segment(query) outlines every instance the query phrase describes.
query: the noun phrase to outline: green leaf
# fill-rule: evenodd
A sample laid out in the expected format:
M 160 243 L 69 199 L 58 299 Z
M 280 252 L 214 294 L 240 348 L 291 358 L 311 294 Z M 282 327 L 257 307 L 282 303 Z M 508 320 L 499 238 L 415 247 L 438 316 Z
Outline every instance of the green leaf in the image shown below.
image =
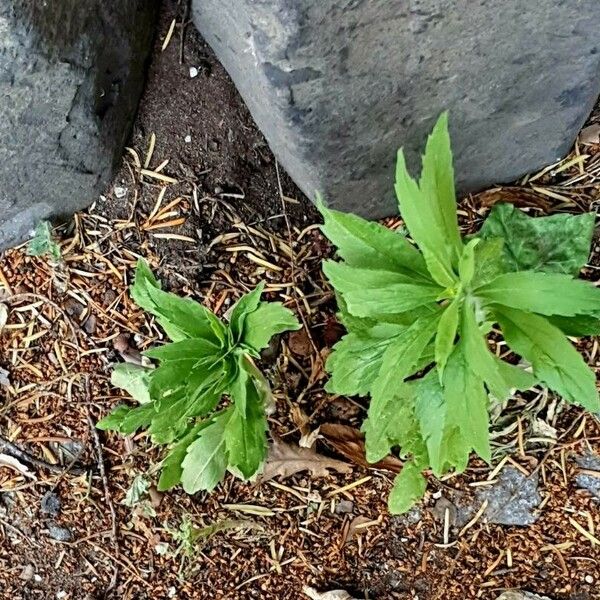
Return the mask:
M 590 251 L 595 221 L 595 213 L 579 215 L 560 214 L 544 217 L 532 218 L 510 204 L 495 204 L 477 236 L 485 239 L 502 237 L 505 241 L 504 252 L 511 271 L 530 270 L 561 273 L 576 276 L 587 262 Z
M 246 316 L 241 343 L 251 349 L 258 353 L 263 349 L 267 347 L 272 337 L 282 332 L 298 330 L 302 327 L 293 312 L 277 302 L 261 302 L 257 309 Z
M 245 399 L 245 413 L 242 414 L 235 396 L 236 407 L 225 429 L 225 439 L 229 460 L 229 466 L 240 472 L 245 479 L 249 479 L 257 473 L 266 458 L 267 446 L 266 432 L 268 428 L 263 403 L 252 379 L 248 378 L 246 382 Z
M 148 492 L 150 485 L 149 481 L 142 475 L 138 473 L 134 478 L 130 487 L 127 491 L 124 499 L 122 502 L 125 506 L 132 507 L 139 503 Z
M 104 418 L 97 422 L 96 427 L 101 430 L 106 431 L 119 431 L 124 418 L 128 415 L 131 410 L 131 408 L 125 405 L 120 405 L 115 408 L 106 416 Z
M 377 269 L 403 272 L 409 275 L 413 274 L 416 278 L 428 281 L 430 277 L 423 257 L 418 251 L 404 236 L 377 223 L 371 222 L 354 215 L 327 209 L 321 201 L 318 207 L 324 219 L 322 230 L 325 236 L 337 247 L 338 254 L 352 267 L 370 269 Z
M 531 363 L 536 377 L 568 401 L 578 404 L 593 412 L 600 411 L 600 406 L 595 375 L 586 364 L 581 356 L 560 330 L 551 324 L 543 317 L 504 307 L 499 307 L 494 311 L 501 327 L 504 338 L 511 349 Z
M 489 301 L 513 308 L 546 315 L 555 315 L 572 316 L 583 313 L 592 314 L 600 311 L 600 290 L 584 280 L 573 279 L 570 275 L 548 273 L 529 271 L 502 274 L 477 290 L 476 294 Z
M 122 434 L 129 435 L 144 427 L 150 425 L 152 419 L 156 413 L 154 403 L 148 403 L 136 407 L 130 408 L 127 413 L 123 417 L 118 430 Z
M 31 256 L 42 256 L 47 255 L 55 261 L 60 261 L 62 257 L 60 247 L 53 239 L 51 224 L 47 221 L 40 221 L 35 229 L 34 237 L 27 243 L 27 254 Z
M 154 276 L 145 260 L 139 258 L 136 268 L 133 285 L 130 288 L 130 293 L 135 303 L 141 308 L 154 314 L 155 308 L 155 304 L 148 294 L 148 289 L 153 288 L 160 289 L 161 285 L 159 281 Z
M 260 298 L 264 290 L 265 283 L 261 282 L 255 289 L 241 297 L 232 308 L 230 319 L 230 327 L 234 341 L 239 342 L 242 338 L 244 331 L 244 322 L 249 314 L 257 310 L 260 303 Z
M 173 393 L 175 391 L 184 388 L 187 380 L 197 362 L 197 358 L 190 358 L 177 361 L 170 361 L 162 364 L 157 368 L 150 372 L 149 376 L 150 386 L 150 395 L 154 400 L 158 400 Z
M 503 401 L 510 396 L 511 390 L 499 368 L 498 364 L 490 350 L 486 339 L 481 332 L 476 317 L 475 310 L 470 302 L 465 302 L 463 306 L 461 328 L 465 357 L 470 369 L 482 379 L 493 396 L 499 401 Z
M 460 297 L 456 296 L 443 312 L 439 321 L 435 343 L 435 360 L 440 377 L 442 374 L 447 361 L 452 351 L 458 328 L 460 303 Z
M 141 404 L 150 402 L 149 386 L 151 370 L 140 366 L 128 363 L 120 363 L 115 366 L 111 375 L 111 382 L 114 386 L 127 391 L 134 400 Z
M 510 390 L 526 391 L 532 388 L 537 382 L 536 377 L 531 373 L 516 365 L 513 365 L 502 360 L 498 356 L 492 355 L 497 364 L 498 369 Z
M 381 325 L 345 335 L 333 348 L 332 354 L 327 359 L 326 368 L 332 374 L 326 385 L 326 390 L 332 394 L 366 396 L 370 391 L 372 385 L 379 373 L 384 353 L 396 336 L 406 329 L 404 326 L 384 323 Z
M 201 360 L 209 358 L 216 358 L 220 349 L 215 343 L 206 339 L 197 339 L 189 338 L 181 341 L 163 345 L 146 351 L 142 354 L 150 358 L 162 361 L 182 361 Z
M 413 461 L 408 461 L 404 466 L 400 473 L 395 477 L 388 501 L 388 507 L 391 514 L 402 514 L 408 511 L 424 496 L 427 486 L 427 482 L 420 469 Z
M 187 451 L 189 445 L 197 438 L 200 431 L 209 425 L 212 421 L 208 420 L 192 427 L 187 434 L 178 441 L 171 449 L 161 464 L 162 469 L 157 487 L 158 491 L 166 491 L 174 487 L 181 482 L 182 471 L 182 463 L 185 458 Z
M 492 238 L 488 239 L 480 239 L 480 243 L 475 246 L 474 251 L 474 263 L 475 267 L 471 285 L 473 289 L 481 286 L 496 278 L 497 276 L 510 270 L 507 262 L 504 256 L 504 240 L 501 238 Z
M 443 386 L 447 409 L 448 424 L 456 426 L 464 439 L 469 443 L 479 456 L 489 463 L 491 459 L 491 453 L 489 441 L 489 428 L 488 399 L 482 379 L 469 368 L 468 361 L 462 343 L 456 347 L 449 360 L 443 375 Z
M 470 240 L 464 248 L 460 258 L 458 269 L 460 279 L 462 286 L 468 286 L 471 282 L 475 273 L 475 249 L 481 240 L 476 238 Z
M 344 294 L 344 299 L 351 314 L 360 317 L 376 317 L 386 313 L 391 314 L 401 313 L 433 303 L 443 290 L 437 286 L 410 284 L 393 284 L 386 287 L 357 290 Z
M 462 252 L 462 244 L 457 223 L 451 151 L 447 125 L 447 116 L 442 114 L 428 140 L 423 161 L 423 167 L 419 184 L 409 175 L 403 151 L 398 152 L 395 188 L 399 203 L 400 212 L 412 237 L 423 254 L 429 271 L 436 282 L 443 287 L 452 287 L 457 280 L 454 269 Z
M 181 482 L 184 490 L 189 494 L 193 494 L 201 490 L 212 491 L 225 475 L 228 460 L 225 441 L 225 429 L 231 416 L 231 411 L 226 411 L 215 418 L 212 423 L 201 430 L 198 435 L 197 439 L 188 446 L 185 458 L 182 462 Z
M 558 315 L 548 316 L 548 321 L 563 331 L 566 335 L 574 337 L 595 336 L 600 335 L 600 317 L 587 315 L 578 315 L 571 317 L 566 317 Z

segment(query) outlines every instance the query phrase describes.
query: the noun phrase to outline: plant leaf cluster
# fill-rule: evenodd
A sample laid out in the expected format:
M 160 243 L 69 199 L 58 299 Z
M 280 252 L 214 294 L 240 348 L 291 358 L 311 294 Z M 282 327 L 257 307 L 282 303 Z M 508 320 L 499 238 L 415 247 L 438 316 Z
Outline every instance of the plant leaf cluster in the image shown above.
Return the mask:
M 119 406 L 98 424 L 99 429 L 112 430 L 128 435 L 140 429 L 147 430 L 155 444 L 168 444 L 169 450 L 163 462 L 158 490 L 167 490 L 180 483 L 187 493 L 213 489 L 224 476 L 227 470 L 244 479 L 250 479 L 258 472 L 264 461 L 267 449 L 265 408 L 270 401 L 270 387 L 254 362 L 273 336 L 284 331 L 300 329 L 300 325 L 292 312 L 279 303 L 260 302 L 264 284 L 242 297 L 232 308 L 229 323 L 225 323 L 199 302 L 164 291 L 145 263 L 139 261 L 131 294 L 136 304 L 153 315 L 172 342 L 145 352 L 145 356 L 159 362 L 157 368 L 151 369 L 124 363 L 113 370 L 113 384 L 126 390 L 139 404 L 133 407 Z
M 332 376 L 326 388 L 333 394 L 371 396 L 368 417 L 364 424 L 367 459 L 376 463 L 396 447 L 407 460 L 396 480 L 388 502 L 392 513 L 407 511 L 425 492 L 426 482 L 422 471 L 431 470 L 436 476 L 465 470 L 471 451 L 490 462 L 489 411 L 492 404 L 506 401 L 515 390 L 524 390 L 541 383 L 568 401 L 597 412 L 600 408 L 595 376 L 566 336 L 600 334 L 600 289 L 576 277 L 588 259 L 596 215 L 566 215 L 532 218 L 510 205 L 496 204 L 477 235 L 462 239 L 458 225 L 453 166 L 446 114 L 441 116 L 428 139 L 418 182 L 409 174 L 402 149 L 398 155 L 395 186 L 400 212 L 411 238 L 360 217 L 331 210 L 319 203 L 324 220 L 323 232 L 336 246 L 340 261 L 325 261 L 323 270 L 337 293 L 341 319 L 348 332 L 336 346 L 326 365 Z M 509 349 L 521 359 L 519 365 L 504 361 L 490 350 L 488 339 L 493 332 L 502 336 Z

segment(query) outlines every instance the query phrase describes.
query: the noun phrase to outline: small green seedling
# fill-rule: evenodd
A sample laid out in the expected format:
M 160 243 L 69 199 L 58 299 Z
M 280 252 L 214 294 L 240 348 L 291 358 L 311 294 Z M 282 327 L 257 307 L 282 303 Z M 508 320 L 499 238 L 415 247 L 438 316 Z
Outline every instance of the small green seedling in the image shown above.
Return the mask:
M 185 491 L 192 494 L 200 490 L 210 491 L 222 480 L 227 470 L 246 480 L 252 478 L 260 469 L 265 459 L 267 444 L 267 423 L 265 408 L 271 402 L 269 384 L 254 362 L 275 334 L 301 328 L 292 312 L 278 303 L 260 302 L 264 284 L 242 297 L 232 309 L 229 324 L 222 322 L 208 309 L 195 301 L 163 291 L 144 261 L 139 261 L 131 294 L 137 305 L 154 315 L 172 342 L 144 353 L 149 358 L 161 362 L 157 368 L 149 369 L 129 364 L 120 364 L 113 370 L 112 382 L 125 390 L 140 404 L 134 407 L 120 406 L 97 424 L 100 429 L 113 430 L 128 435 L 139 429 L 147 429 L 154 443 L 170 445 L 163 463 L 158 489 L 164 491 L 181 483 Z
M 465 470 L 471 450 L 490 463 L 489 412 L 491 404 L 504 402 L 516 390 L 526 390 L 540 382 L 568 401 L 597 412 L 600 408 L 595 376 L 566 336 L 596 335 L 600 333 L 600 289 L 576 277 L 588 259 L 595 222 L 595 214 L 567 215 L 533 218 L 505 203 L 494 207 L 477 236 L 463 239 L 458 228 L 452 160 L 446 113 L 438 121 L 426 145 L 420 180 L 416 181 L 408 174 L 402 150 L 398 155 L 395 186 L 400 212 L 415 247 L 405 236 L 374 223 L 321 206 L 325 235 L 336 245 L 341 262 L 325 261 L 323 270 L 338 294 L 342 321 L 349 332 L 336 346 L 326 365 L 332 376 L 326 389 L 335 394 L 371 396 L 365 430 L 367 459 L 376 463 L 397 447 L 407 462 L 396 480 L 388 503 L 393 513 L 406 512 L 426 491 L 425 469 L 437 475 Z M 527 369 L 503 360 L 489 350 L 488 337 L 493 332 L 501 334 L 509 348 L 531 367 Z
M 41 221 L 36 227 L 34 237 L 27 243 L 27 253 L 32 256 L 46 256 L 55 262 L 59 263 L 62 259 L 59 245 L 54 240 L 52 234 L 52 229 L 50 223 L 46 221 Z

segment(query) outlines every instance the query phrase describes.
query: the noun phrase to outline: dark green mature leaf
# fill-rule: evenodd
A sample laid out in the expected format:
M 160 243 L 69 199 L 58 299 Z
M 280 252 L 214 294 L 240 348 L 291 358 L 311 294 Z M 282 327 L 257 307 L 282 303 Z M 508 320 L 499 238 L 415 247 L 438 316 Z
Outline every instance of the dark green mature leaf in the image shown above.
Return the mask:
M 212 356 L 216 359 L 220 353 L 221 349 L 212 341 L 205 339 L 189 338 L 181 341 L 163 345 L 151 349 L 144 352 L 144 355 L 150 358 L 162 361 L 184 361 L 189 362 L 193 360 L 200 361 Z
M 388 501 L 388 508 L 392 514 L 402 514 L 408 511 L 418 500 L 422 498 L 425 492 L 427 483 L 421 472 L 421 468 L 412 461 L 408 461 L 394 480 L 393 486 Z
M 107 415 L 96 424 L 97 428 L 104 431 L 120 431 L 120 426 L 124 419 L 132 409 L 128 406 L 124 405 L 120 405 L 115 408 Z
M 505 240 L 504 250 L 510 269 L 514 271 L 532 270 L 561 273 L 576 276 L 588 260 L 594 228 L 595 213 L 576 215 L 559 214 L 545 217 L 532 218 L 510 204 L 497 204 L 493 208 L 478 234 L 482 239 L 501 238 Z
M 456 348 L 449 360 L 443 375 L 443 386 L 447 409 L 447 420 L 449 425 L 457 427 L 465 441 L 467 441 L 479 456 L 489 463 L 491 459 L 491 453 L 489 441 L 489 429 L 488 398 L 482 378 L 474 373 L 469 366 L 464 347 L 461 342 Z
M 273 302 L 261 302 L 257 309 L 246 316 L 241 343 L 255 352 L 258 353 L 269 345 L 269 342 L 273 336 L 286 331 L 293 331 L 298 330 L 302 327 L 292 311 L 283 306 L 281 303 Z
M 513 351 L 522 356 L 532 364 L 535 376 L 549 387 L 569 401 L 580 405 L 593 412 L 600 411 L 600 406 L 595 376 L 581 356 L 565 337 L 561 331 L 542 317 L 506 307 L 497 307 L 494 311 L 501 327 L 504 338 Z
M 600 317 L 591 315 L 577 315 L 573 317 L 565 317 L 557 315 L 547 317 L 548 321 L 563 331 L 566 335 L 575 337 L 592 336 L 600 335 Z
M 225 431 L 232 414 L 231 408 L 217 416 L 211 424 L 202 429 L 199 433 L 198 438 L 189 445 L 184 459 L 181 464 L 182 468 L 181 481 L 183 488 L 187 493 L 192 494 L 202 490 L 212 491 L 224 476 L 227 468 L 228 460 L 225 438 Z
M 345 260 L 349 266 L 360 268 L 396 271 L 414 275 L 418 279 L 428 281 L 430 277 L 423 257 L 417 250 L 404 236 L 377 223 L 371 222 L 354 215 L 328 209 L 320 202 L 318 207 L 324 219 L 324 224 L 322 228 L 323 234 L 336 245 L 339 256 Z
M 546 315 L 552 315 L 573 316 L 579 314 L 591 314 L 600 312 L 600 289 L 583 280 L 574 279 L 569 275 L 528 271 L 523 271 L 503 274 L 476 290 L 476 294 L 489 301 L 513 308 Z

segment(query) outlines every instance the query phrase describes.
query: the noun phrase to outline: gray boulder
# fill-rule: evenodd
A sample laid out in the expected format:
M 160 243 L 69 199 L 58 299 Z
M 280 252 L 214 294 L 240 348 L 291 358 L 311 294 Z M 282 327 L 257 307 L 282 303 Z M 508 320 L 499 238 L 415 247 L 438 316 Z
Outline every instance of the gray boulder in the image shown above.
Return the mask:
M 155 0 L 0 0 L 0 249 L 21 241 L 39 220 L 69 214 L 95 200 L 110 178 L 114 164 L 120 156 L 131 127 L 143 85 L 146 62 L 153 38 L 153 25 L 159 3 Z
M 333 206 L 376 218 L 396 212 L 392 186 L 396 149 L 403 145 L 414 168 L 427 135 L 440 112 L 449 108 L 459 188 L 463 191 L 479 189 L 489 184 L 505 182 L 558 159 L 566 153 L 600 93 L 599 0 L 504 0 L 391 0 L 376 2 L 365 0 L 192 0 L 194 21 L 232 77 L 279 160 L 306 194 L 314 198 L 315 190 L 323 192 Z

